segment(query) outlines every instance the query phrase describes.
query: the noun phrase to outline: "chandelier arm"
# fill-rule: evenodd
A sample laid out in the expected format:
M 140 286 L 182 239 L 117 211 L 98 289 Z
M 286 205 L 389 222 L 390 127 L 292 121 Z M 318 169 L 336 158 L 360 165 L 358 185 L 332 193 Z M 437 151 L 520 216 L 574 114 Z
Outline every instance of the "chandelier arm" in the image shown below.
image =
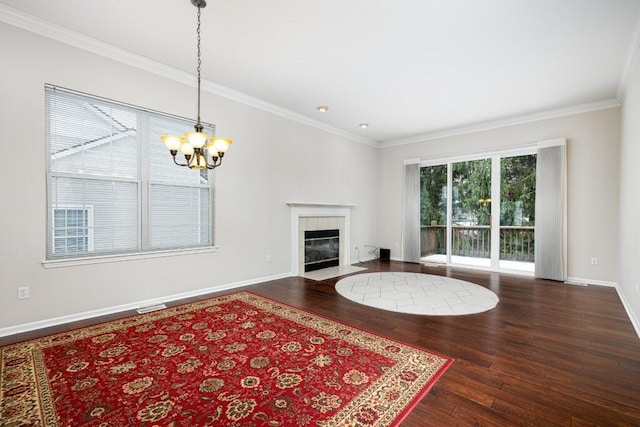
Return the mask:
M 222 159 L 221 157 L 217 157 L 216 160 L 213 160 L 213 163 L 209 163 L 209 160 L 206 158 L 205 160 L 207 164 L 207 169 L 208 169 L 212 170 L 221 165 Z
M 188 166 L 188 162 L 187 164 L 182 164 L 177 162 L 176 157 L 175 155 L 171 156 L 173 157 L 174 164 L 175 164 L 179 166 Z

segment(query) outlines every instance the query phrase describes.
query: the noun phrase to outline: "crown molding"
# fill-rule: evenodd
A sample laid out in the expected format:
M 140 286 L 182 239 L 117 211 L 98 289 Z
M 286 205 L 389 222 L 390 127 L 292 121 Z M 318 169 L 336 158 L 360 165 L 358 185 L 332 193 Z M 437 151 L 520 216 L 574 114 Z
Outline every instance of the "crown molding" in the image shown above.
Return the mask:
M 300 114 L 260 99 L 235 90 L 208 80 L 202 80 L 202 89 L 209 92 L 217 95 L 273 114 L 337 135 L 353 141 L 373 147 L 380 148 L 379 142 L 350 133 Z M 192 81 L 191 85 L 195 87 L 193 83 L 193 76 L 189 75 Z
M 406 138 L 379 142 L 351 133 L 268 102 L 208 80 L 202 80 L 202 90 L 209 93 L 333 134 L 352 141 L 376 148 L 387 148 L 494 129 L 531 122 L 617 107 L 621 105 L 630 78 L 640 58 L 640 19 L 639 19 L 617 92 L 617 98 L 552 110 L 489 121 L 434 131 Z M 0 21 L 5 23 L 60 42 L 125 64 L 188 86 L 196 87 L 194 75 L 98 40 L 0 4 Z
M 607 100 L 577 105 L 569 107 L 522 115 L 457 127 L 439 130 L 407 138 L 387 141 L 380 144 L 381 149 L 388 148 L 433 140 L 448 137 L 490 130 L 532 122 L 556 118 L 612 108 L 621 106 L 617 99 L 607 99 Z
M 627 90 L 631 79 L 640 59 L 640 14 L 637 19 L 631 41 L 628 48 L 627 56 L 617 89 L 616 96 L 617 100 L 622 104 L 626 95 Z
M 170 66 L 73 31 L 53 23 L 16 10 L 4 5 L 0 5 L 0 21 L 5 23 L 57 41 L 116 61 L 192 87 L 197 86 L 193 75 Z M 294 121 L 301 123 L 364 145 L 379 148 L 380 144 L 376 141 L 353 134 L 260 99 L 248 95 L 208 80 L 203 79 L 201 83 L 203 91 Z
M 106 43 L 33 16 L 32 16 L 0 4 L 0 21 L 13 26 L 92 53 L 138 68 L 146 70 L 181 83 L 195 87 L 192 76 L 187 73 L 144 57 Z

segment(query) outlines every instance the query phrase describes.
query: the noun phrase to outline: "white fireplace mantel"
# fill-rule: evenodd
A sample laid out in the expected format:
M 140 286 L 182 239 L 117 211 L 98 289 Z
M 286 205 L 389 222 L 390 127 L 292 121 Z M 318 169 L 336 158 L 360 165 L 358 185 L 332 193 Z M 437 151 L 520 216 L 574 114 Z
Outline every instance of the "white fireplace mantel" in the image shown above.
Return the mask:
M 341 254 L 340 265 L 350 265 L 350 220 L 351 208 L 356 206 L 352 204 L 320 203 L 299 202 L 287 202 L 287 205 L 291 207 L 291 235 L 292 275 L 297 276 L 300 272 L 300 231 L 299 226 L 300 222 L 300 218 L 311 217 L 340 217 L 344 218 L 344 235 L 341 235 Z
M 342 207 L 349 208 L 356 206 L 353 204 L 349 204 L 327 203 L 320 203 L 300 202 L 287 202 L 287 205 L 293 207 L 311 207 L 338 208 Z

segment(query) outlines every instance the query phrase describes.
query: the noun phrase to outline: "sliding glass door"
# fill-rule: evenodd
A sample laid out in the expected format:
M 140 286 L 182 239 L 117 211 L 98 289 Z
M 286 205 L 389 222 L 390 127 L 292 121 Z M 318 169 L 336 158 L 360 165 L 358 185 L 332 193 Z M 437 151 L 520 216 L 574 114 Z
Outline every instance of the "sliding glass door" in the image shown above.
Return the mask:
M 517 156 L 501 158 L 500 221 L 500 242 L 499 268 L 534 271 L 535 216 L 536 164 L 536 154 Z
M 496 155 L 485 158 L 455 161 L 421 167 L 421 261 L 474 266 L 483 268 L 533 271 L 535 210 L 535 154 L 528 153 L 521 155 Z
M 420 206 L 421 228 L 421 258 L 426 259 L 430 262 L 446 263 L 447 247 L 447 182 L 448 178 L 447 173 L 448 168 L 446 164 L 433 166 L 421 167 L 420 176 L 421 200 Z
M 492 200 L 491 189 L 492 174 L 491 159 L 481 159 L 477 160 L 452 163 L 452 211 L 450 233 L 452 263 L 461 263 L 491 267 L 491 204 Z

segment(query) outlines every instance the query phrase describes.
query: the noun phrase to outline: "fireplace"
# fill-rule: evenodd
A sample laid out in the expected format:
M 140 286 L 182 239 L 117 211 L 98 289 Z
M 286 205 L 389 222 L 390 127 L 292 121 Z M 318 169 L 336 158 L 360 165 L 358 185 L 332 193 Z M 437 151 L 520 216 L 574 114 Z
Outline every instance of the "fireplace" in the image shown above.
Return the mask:
M 287 203 L 291 207 L 292 241 L 292 275 L 304 275 L 306 268 L 306 257 L 305 249 L 306 231 L 338 230 L 339 243 L 334 243 L 330 245 L 337 249 L 338 262 L 333 265 L 341 267 L 350 265 L 350 212 L 352 205 L 345 205 L 314 203 L 302 203 L 291 202 Z M 317 267 L 320 269 L 325 267 Z
M 304 271 L 307 272 L 330 267 L 339 266 L 340 262 L 340 248 L 339 229 L 332 229 L 328 230 L 308 230 L 304 232 Z

